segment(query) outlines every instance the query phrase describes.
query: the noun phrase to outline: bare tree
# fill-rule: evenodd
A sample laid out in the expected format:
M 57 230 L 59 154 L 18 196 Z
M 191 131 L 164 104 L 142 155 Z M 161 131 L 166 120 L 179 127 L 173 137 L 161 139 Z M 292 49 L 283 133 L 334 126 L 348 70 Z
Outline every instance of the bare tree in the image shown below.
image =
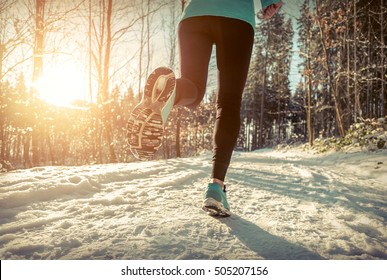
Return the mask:
M 23 48 L 28 37 L 29 31 L 26 23 L 29 19 L 17 13 L 16 9 L 13 9 L 16 3 L 14 0 L 5 0 L 0 2 L 0 102 L 0 146 L 1 144 L 0 153 L 0 160 L 7 160 L 6 146 L 9 138 L 5 135 L 6 123 L 8 116 L 5 114 L 4 107 L 6 97 L 3 88 L 3 84 L 8 77 L 21 65 L 30 59 L 30 56 L 23 52 Z
M 320 13 L 320 4 L 319 0 L 316 0 L 316 16 L 315 18 L 319 29 L 319 33 L 321 42 L 321 45 L 323 49 L 324 61 L 325 70 L 327 71 L 329 95 L 333 97 L 335 104 L 336 119 L 339 132 L 340 136 L 343 137 L 345 136 L 345 131 L 342 119 L 342 116 L 340 104 L 340 99 L 334 90 L 333 75 L 332 70 L 329 62 L 330 62 L 331 58 L 328 52 L 326 41 L 326 36 L 324 30 L 323 32 L 322 16 Z
M 387 10 L 386 5 L 384 0 L 381 0 L 380 5 L 381 8 L 380 15 L 381 35 L 380 33 L 381 43 L 381 50 L 380 54 L 381 64 L 381 91 L 380 95 L 381 109 L 381 116 L 386 116 L 386 111 L 385 88 L 386 84 L 385 73 L 385 64 L 384 66 L 385 60 L 385 51 L 386 47 L 384 39 L 385 33 L 384 35 L 385 29 L 385 21 L 384 14 Z
M 49 31 L 55 30 L 55 25 L 59 22 L 66 19 L 68 15 L 78 8 L 84 0 L 81 0 L 73 6 L 67 8 L 66 3 L 59 2 L 55 3 L 49 2 L 45 0 L 35 0 L 33 4 L 30 2 L 26 4 L 34 18 L 34 29 L 33 58 L 32 83 L 33 85 L 42 77 L 44 64 L 43 60 L 46 53 L 45 46 L 46 48 L 46 36 Z M 40 162 L 40 155 L 42 144 L 42 129 L 41 124 L 36 118 L 32 132 L 32 163 L 37 166 Z M 32 94 L 36 96 L 36 89 L 32 87 Z M 48 4 L 56 5 L 57 9 L 56 11 Z M 34 107 L 36 110 L 37 106 L 35 103 Z

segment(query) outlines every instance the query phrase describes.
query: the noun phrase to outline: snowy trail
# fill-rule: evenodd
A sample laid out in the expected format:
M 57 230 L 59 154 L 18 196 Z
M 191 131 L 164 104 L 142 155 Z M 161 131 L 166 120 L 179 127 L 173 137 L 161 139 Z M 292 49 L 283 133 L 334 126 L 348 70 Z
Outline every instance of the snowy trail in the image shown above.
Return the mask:
M 357 152 L 317 155 L 299 150 L 280 151 L 265 150 L 251 153 L 236 153 L 228 175 L 228 197 L 233 214 L 230 218 L 216 219 L 209 216 L 200 209 L 204 187 L 207 183 L 210 170 L 210 158 L 208 154 L 200 157 L 159 161 L 72 167 L 42 167 L 15 171 L 0 175 L 0 259 L 387 259 L 387 151 L 372 153 Z

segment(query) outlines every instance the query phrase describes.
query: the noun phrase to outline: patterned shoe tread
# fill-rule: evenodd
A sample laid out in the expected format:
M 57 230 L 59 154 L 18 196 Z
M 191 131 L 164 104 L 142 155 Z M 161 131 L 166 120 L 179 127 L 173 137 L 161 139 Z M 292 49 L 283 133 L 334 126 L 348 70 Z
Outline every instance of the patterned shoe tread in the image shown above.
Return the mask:
M 151 115 L 138 115 L 137 118 L 132 118 L 128 121 L 127 130 L 128 141 L 132 149 L 139 149 L 152 150 L 156 149 L 161 145 L 161 141 L 163 134 L 163 129 L 161 120 L 160 116 L 152 112 Z
M 134 156 L 139 159 L 151 159 L 162 143 L 162 139 L 164 130 L 163 124 L 163 120 L 161 116 L 161 111 L 166 102 L 174 92 L 175 84 L 175 77 L 173 71 L 165 67 L 161 67 L 154 70 L 149 76 L 145 87 L 143 99 L 141 101 L 134 109 L 130 115 L 127 125 L 127 138 L 130 149 Z
M 208 212 L 209 215 L 217 217 L 230 217 L 231 215 L 232 214 L 228 211 L 225 211 L 215 206 L 203 206 L 203 208 L 202 209 L 207 212 Z
M 202 209 L 207 212 L 212 216 L 225 217 L 227 217 L 231 216 L 231 213 L 229 209 L 224 208 L 222 204 L 218 201 L 215 200 L 211 198 L 209 198 L 204 201 Z

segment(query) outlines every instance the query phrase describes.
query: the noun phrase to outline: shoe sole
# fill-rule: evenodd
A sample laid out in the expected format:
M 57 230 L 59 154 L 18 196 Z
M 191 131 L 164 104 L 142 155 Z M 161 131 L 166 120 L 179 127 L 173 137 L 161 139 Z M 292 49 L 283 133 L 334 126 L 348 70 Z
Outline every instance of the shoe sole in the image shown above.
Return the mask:
M 221 202 L 218 201 L 212 198 L 208 198 L 203 202 L 203 206 L 202 209 L 207 212 L 212 216 L 223 217 L 227 217 L 231 216 L 231 214 L 230 210 L 226 209 Z
M 130 115 L 127 125 L 127 137 L 131 152 L 137 159 L 146 160 L 152 158 L 162 143 L 162 138 L 164 130 L 164 125 L 174 102 L 175 86 L 176 83 L 173 71 L 164 67 L 156 68 L 149 76 L 145 88 L 143 97 L 141 101 L 134 109 Z

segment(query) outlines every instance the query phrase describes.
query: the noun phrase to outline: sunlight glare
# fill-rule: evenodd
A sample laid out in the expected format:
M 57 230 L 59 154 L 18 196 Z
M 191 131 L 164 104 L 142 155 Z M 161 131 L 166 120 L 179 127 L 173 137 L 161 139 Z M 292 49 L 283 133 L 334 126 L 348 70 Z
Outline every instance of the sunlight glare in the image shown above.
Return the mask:
M 57 106 L 66 107 L 70 106 L 77 100 L 84 100 L 85 84 L 85 76 L 82 70 L 81 70 L 75 65 L 59 65 L 54 68 L 46 68 L 44 74 L 34 85 L 34 87 L 37 91 L 41 99 L 49 103 Z

